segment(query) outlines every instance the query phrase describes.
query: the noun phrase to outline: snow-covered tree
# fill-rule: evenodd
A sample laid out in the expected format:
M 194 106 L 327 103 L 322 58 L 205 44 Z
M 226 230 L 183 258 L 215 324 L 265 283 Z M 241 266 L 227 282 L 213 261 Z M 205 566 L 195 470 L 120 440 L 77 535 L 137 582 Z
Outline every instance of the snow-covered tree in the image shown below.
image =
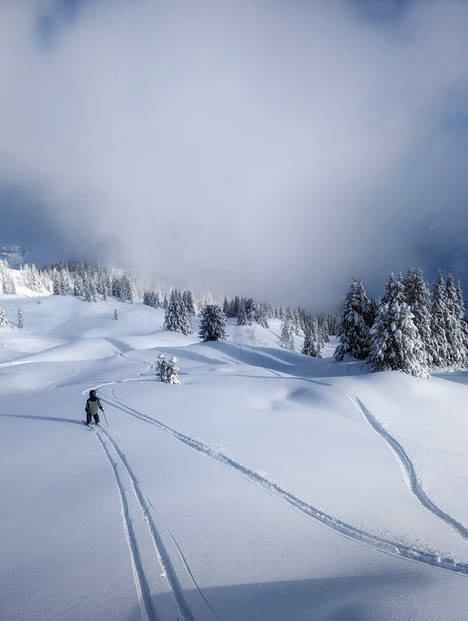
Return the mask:
M 460 369 L 464 368 L 466 361 L 466 343 L 464 327 L 462 320 L 459 299 L 453 277 L 450 273 L 446 282 L 446 314 L 445 319 L 446 335 L 448 346 L 447 352 L 448 356 L 447 363 L 455 366 Z
M 173 384 L 180 384 L 179 374 L 180 370 L 177 365 L 178 360 L 174 355 L 167 364 L 166 368 L 165 379 L 166 383 Z
M 321 358 L 318 331 L 318 324 L 316 319 L 309 322 L 305 329 L 305 334 L 303 346 L 302 351 L 303 354 L 317 358 Z
M 166 377 L 167 361 L 166 363 L 165 356 L 161 353 L 158 357 L 157 361 L 155 362 L 156 374 L 160 379 L 163 383 L 165 381 Z
M 17 320 L 17 326 L 19 329 L 23 329 L 24 327 L 24 319 L 20 308 L 18 309 Z
M 392 273 L 387 284 L 387 293 L 385 297 L 386 301 L 381 304 L 376 318 L 370 332 L 370 348 L 368 360 L 372 366 L 372 371 L 391 370 L 398 370 L 419 377 L 429 377 L 428 359 L 425 348 L 418 330 L 413 320 L 413 315 L 409 306 L 404 300 L 402 280 L 400 276 L 396 281 Z
M 165 315 L 164 326 L 164 330 L 169 330 L 187 335 L 193 333 L 193 331 L 190 320 L 180 294 L 177 290 L 173 290 L 171 295 Z
M 114 320 L 118 320 L 118 314 L 117 309 L 114 309 L 114 313 L 113 318 Z
M 128 301 L 133 304 L 133 291 L 132 284 L 127 273 L 122 275 L 115 275 L 112 281 L 112 288 L 111 286 L 112 295 L 117 298 L 121 301 Z
M 353 281 L 347 294 L 342 315 L 341 327 L 338 335 L 340 338 L 341 343 L 337 348 L 335 352 L 335 360 L 340 361 L 348 355 L 352 356 L 360 360 L 365 360 L 369 352 L 369 335 L 372 319 L 372 314 L 369 300 L 367 297 L 361 278 L 353 278 Z
M 432 293 L 431 314 L 432 355 L 432 363 L 434 367 L 443 368 L 447 363 L 449 358 L 448 351 L 449 347 L 446 332 L 447 306 L 445 280 L 440 269 L 434 284 Z
M 207 305 L 202 312 L 202 319 L 200 325 L 200 329 L 199 336 L 205 341 L 213 341 L 226 340 L 226 316 L 219 305 Z
M 54 295 L 59 295 L 66 296 L 70 292 L 71 288 L 70 274 L 67 267 L 62 266 L 58 269 L 54 268 L 51 275 L 52 279 L 53 291 Z
M 6 260 L 0 262 L 0 280 L 3 286 L 3 294 L 11 294 L 16 295 L 16 285 L 14 280 L 11 275 L 10 269 Z
M 404 297 L 413 315 L 413 321 L 419 333 L 428 357 L 428 364 L 432 367 L 434 356 L 431 326 L 431 305 L 429 287 L 423 277 L 423 273 L 421 268 L 409 268 L 405 279 L 403 283 L 404 287 Z
M 86 273 L 83 280 L 83 294 L 85 302 L 96 302 L 96 287 L 94 282 L 94 278 L 90 274 Z
M 196 314 L 195 305 L 192 291 L 188 290 L 184 290 L 183 294 L 182 295 L 182 301 L 183 303 L 188 317 L 197 315 Z
M 75 275 L 74 288 L 74 295 L 78 297 L 82 296 L 84 293 L 84 287 L 83 278 L 81 274 L 77 272 Z
M 32 290 L 37 292 L 42 291 L 43 286 L 40 274 L 36 267 L 34 263 L 31 266 L 25 265 L 24 272 L 25 282 L 26 286 Z
M 0 328 L 10 327 L 9 326 L 9 324 L 7 316 L 7 311 L 1 305 L 0 307 Z
M 286 349 L 293 350 L 295 349 L 294 341 L 294 337 L 292 324 L 290 319 L 286 318 L 282 324 L 282 329 L 279 341 L 280 346 Z
M 161 304 L 160 305 L 160 301 L 159 296 L 157 292 L 153 290 L 149 290 L 151 291 L 145 291 L 143 295 L 143 304 L 149 306 L 153 308 L 159 308 Z
M 243 298 L 240 300 L 239 307 L 237 317 L 237 324 L 243 326 L 251 326 L 254 320 L 255 308 L 255 301 L 251 298 Z
M 264 328 L 268 330 L 269 326 L 267 315 L 267 308 L 263 305 L 255 305 L 254 312 L 254 321 Z

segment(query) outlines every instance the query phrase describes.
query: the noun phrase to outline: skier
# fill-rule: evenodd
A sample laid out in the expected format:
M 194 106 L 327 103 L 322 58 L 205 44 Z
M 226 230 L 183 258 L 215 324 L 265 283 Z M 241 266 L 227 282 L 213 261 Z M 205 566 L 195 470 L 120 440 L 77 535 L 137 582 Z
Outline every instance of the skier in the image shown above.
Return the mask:
M 97 398 L 95 389 L 89 392 L 89 397 L 86 403 L 85 410 L 87 419 L 85 420 L 89 426 L 91 423 L 92 417 L 94 417 L 95 423 L 99 425 L 99 417 L 98 410 L 101 409 L 104 413 L 104 410 L 99 399 Z

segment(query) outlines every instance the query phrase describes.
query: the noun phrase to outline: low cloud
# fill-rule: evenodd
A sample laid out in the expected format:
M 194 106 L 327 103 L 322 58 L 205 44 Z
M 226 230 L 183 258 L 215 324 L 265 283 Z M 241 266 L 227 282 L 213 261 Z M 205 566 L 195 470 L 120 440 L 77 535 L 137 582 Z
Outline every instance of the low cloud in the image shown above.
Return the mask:
M 468 5 L 460 0 L 411 1 L 390 17 L 374 20 L 356 2 L 318 3 L 180 1 L 171 3 L 149 0 L 129 3 L 122 0 L 75 3 L 75 12 L 45 0 L 41 4 L 8 2 L 0 7 L 0 80 L 3 95 L 0 113 L 2 181 L 39 204 L 44 223 L 40 237 L 50 254 L 50 240 L 63 240 L 56 250 L 80 257 L 85 252 L 171 280 L 177 286 L 209 289 L 217 293 L 252 295 L 258 299 L 316 307 L 334 304 L 345 293 L 353 274 L 382 285 L 389 273 L 426 261 L 428 243 L 436 244 L 431 256 L 467 227 L 466 219 L 448 223 L 445 214 L 460 213 L 465 200 L 468 118 L 463 116 L 468 100 L 467 37 Z M 437 220 L 445 223 L 436 233 L 429 227 Z

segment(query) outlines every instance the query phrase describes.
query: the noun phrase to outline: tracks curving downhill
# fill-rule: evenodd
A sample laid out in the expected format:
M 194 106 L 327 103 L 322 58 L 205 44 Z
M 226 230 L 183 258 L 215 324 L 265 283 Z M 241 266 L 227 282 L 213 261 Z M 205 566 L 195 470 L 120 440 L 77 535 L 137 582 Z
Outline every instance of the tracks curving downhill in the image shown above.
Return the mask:
M 349 398 L 371 427 L 385 442 L 393 452 L 403 471 L 409 488 L 419 502 L 424 507 L 460 535 L 463 539 L 468 540 L 468 528 L 446 513 L 431 500 L 424 491 L 419 480 L 415 469 L 410 458 L 402 446 L 383 426 L 374 416 L 358 397 L 352 397 L 348 395 Z
M 141 421 L 154 426 L 171 436 L 191 449 L 221 464 L 290 505 L 293 509 L 333 530 L 341 535 L 397 557 L 403 558 L 436 568 L 468 576 L 468 563 L 460 562 L 448 556 L 416 548 L 373 534 L 342 521 L 304 501 L 295 495 L 248 466 L 244 465 L 213 447 L 197 439 L 182 433 L 164 423 L 122 403 L 114 395 L 114 386 L 110 392 L 110 397 L 101 400 L 119 409 L 123 412 Z

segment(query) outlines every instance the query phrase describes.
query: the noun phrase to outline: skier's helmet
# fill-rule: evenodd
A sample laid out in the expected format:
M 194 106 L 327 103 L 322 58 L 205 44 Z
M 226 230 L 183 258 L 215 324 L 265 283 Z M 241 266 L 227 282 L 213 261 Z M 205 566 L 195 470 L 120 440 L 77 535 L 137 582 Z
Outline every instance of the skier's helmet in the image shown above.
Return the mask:
M 89 397 L 94 397 L 96 396 L 96 392 L 95 390 L 91 390 L 89 393 Z

